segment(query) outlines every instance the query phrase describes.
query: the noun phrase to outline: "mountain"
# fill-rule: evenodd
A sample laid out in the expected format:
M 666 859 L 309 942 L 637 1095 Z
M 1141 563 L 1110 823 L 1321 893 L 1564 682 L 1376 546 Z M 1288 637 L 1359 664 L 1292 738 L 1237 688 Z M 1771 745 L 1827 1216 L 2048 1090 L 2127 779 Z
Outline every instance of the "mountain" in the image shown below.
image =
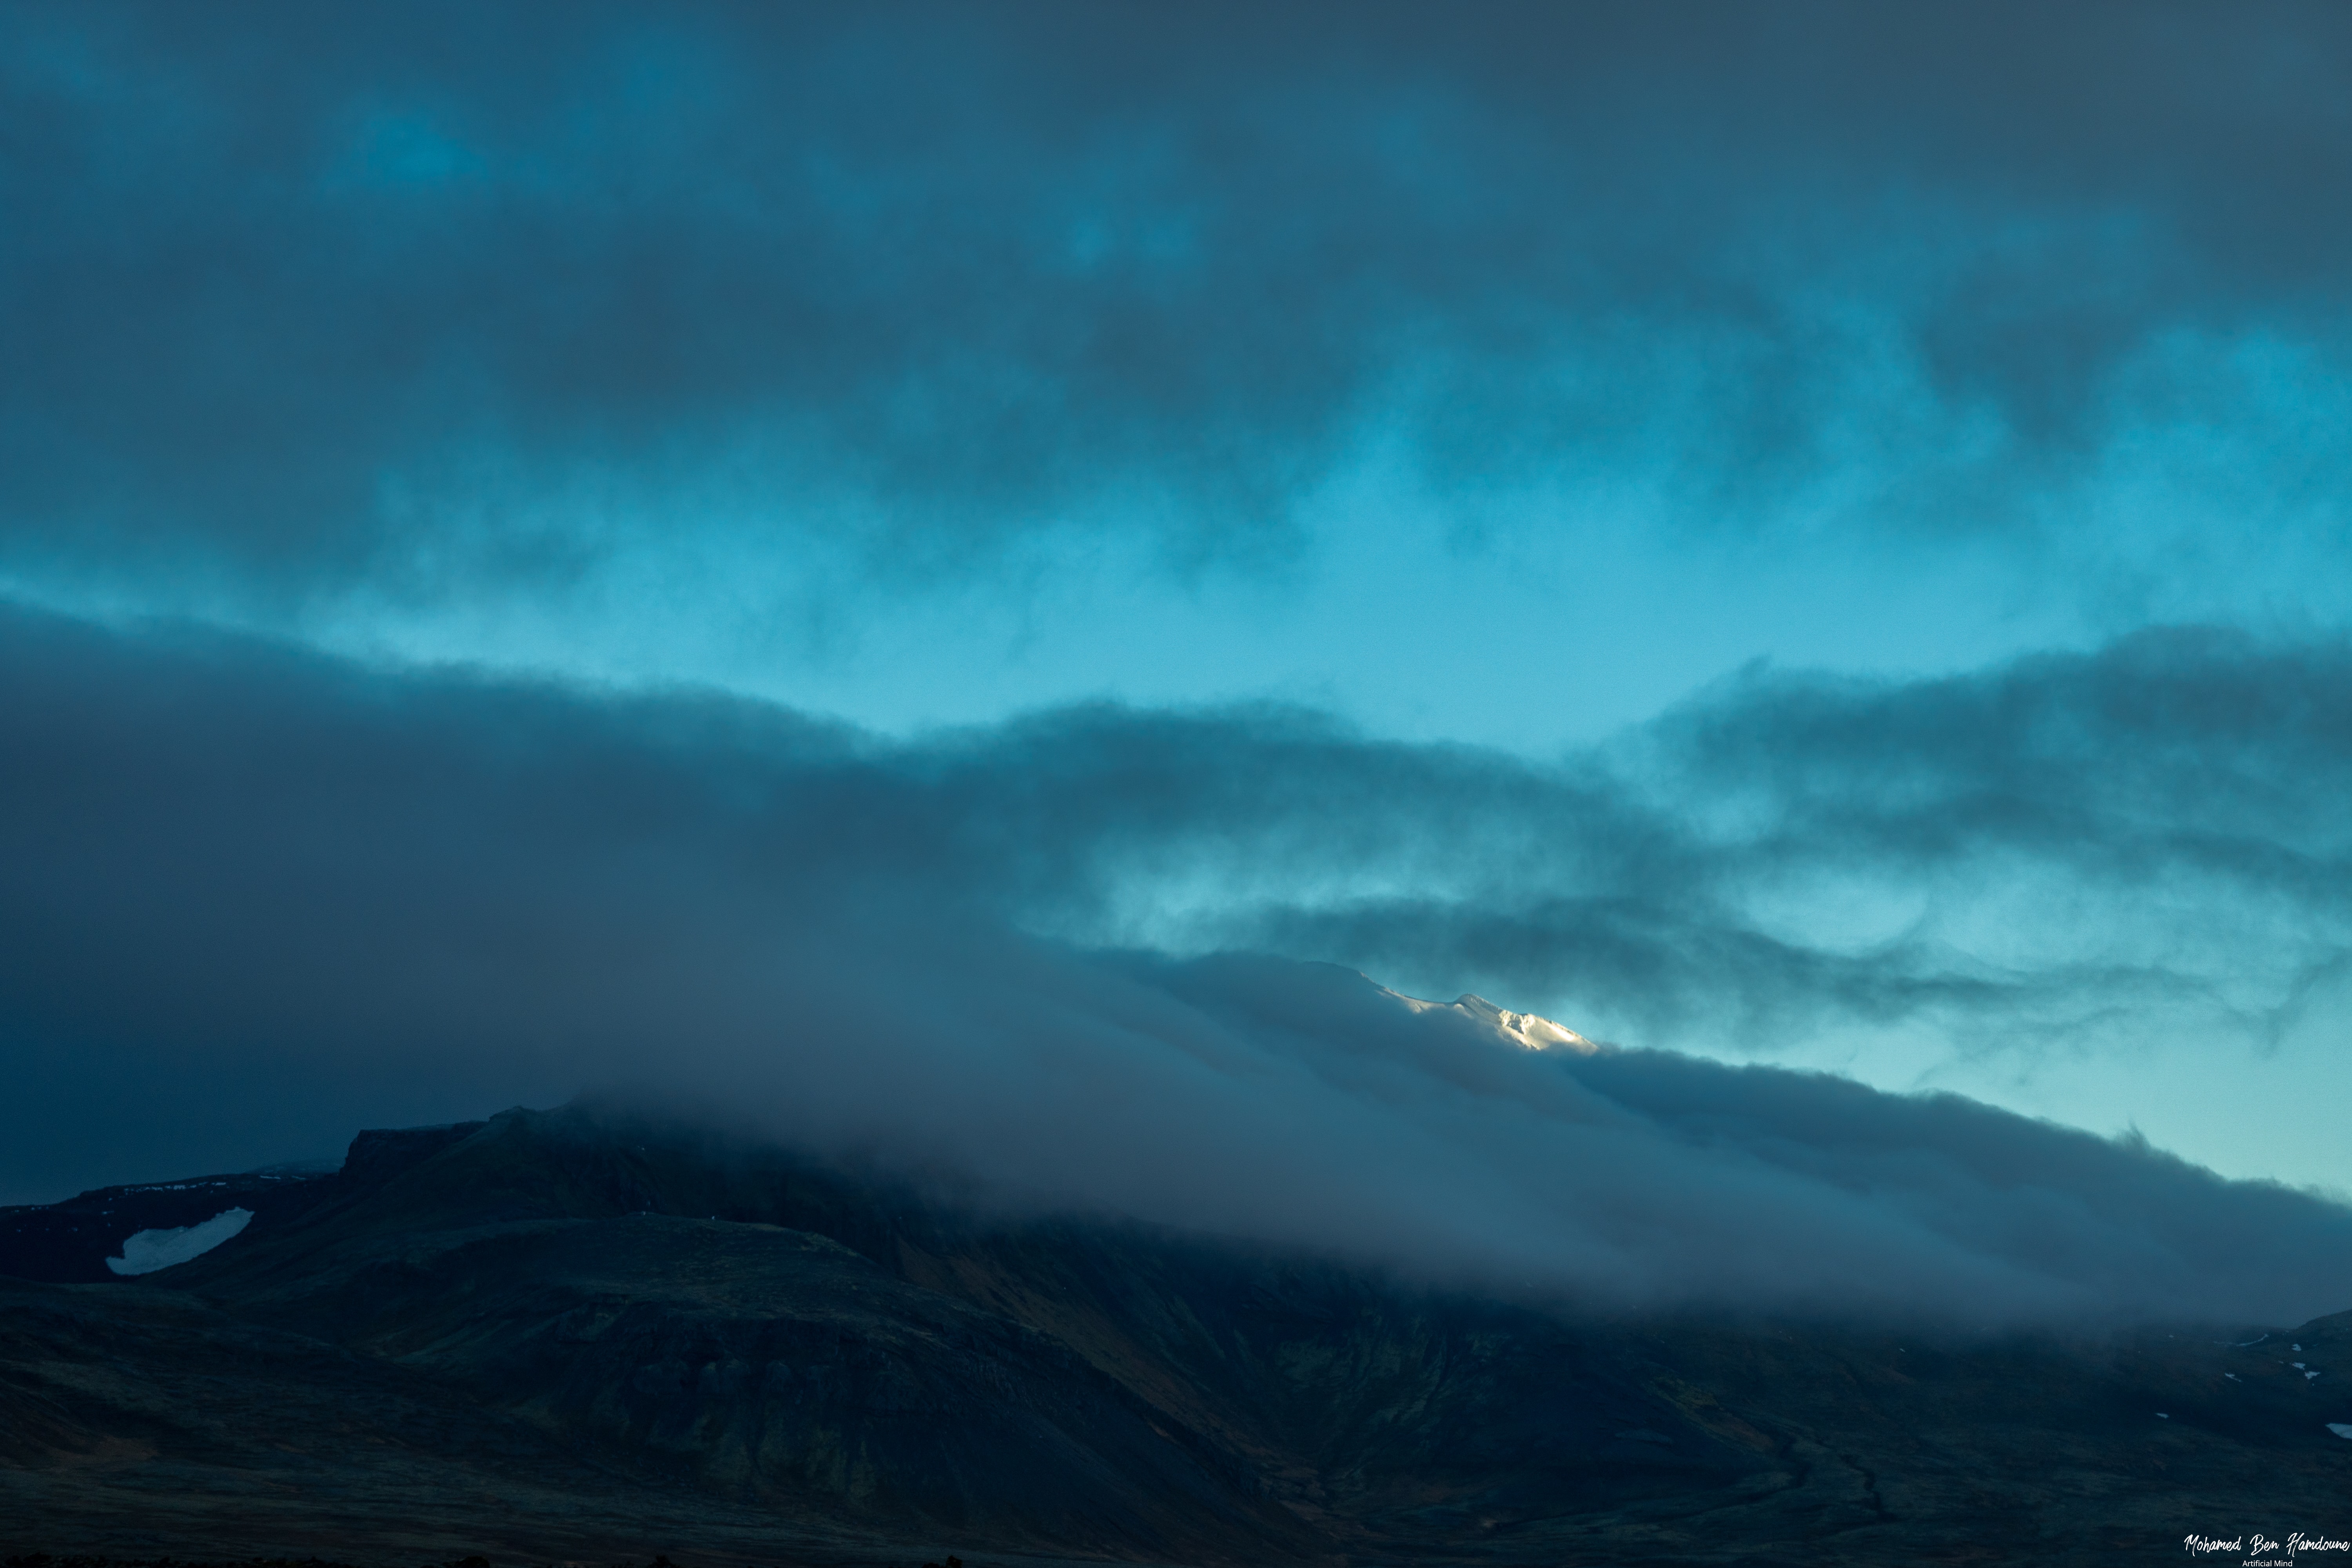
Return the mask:
M 2174 1556 L 2186 1534 L 2352 1532 L 2352 1446 L 2328 1424 L 2352 1424 L 2352 1313 L 2267 1333 L 2188 1324 L 2071 1335 L 1696 1317 L 1600 1320 L 1422 1286 L 1322 1259 L 1105 1221 L 990 1219 L 874 1176 L 579 1105 L 439 1129 L 361 1134 L 341 1171 L 123 1187 L 0 1218 L 0 1510 L 9 1551 L 148 1555 L 605 1561 L 661 1552 L 686 1563 L 1135 1561 L 1169 1563 L 2010 1563 L 2066 1552 Z M 131 1278 L 102 1264 L 132 1231 L 192 1226 L 234 1205 L 255 1217 L 200 1258 Z

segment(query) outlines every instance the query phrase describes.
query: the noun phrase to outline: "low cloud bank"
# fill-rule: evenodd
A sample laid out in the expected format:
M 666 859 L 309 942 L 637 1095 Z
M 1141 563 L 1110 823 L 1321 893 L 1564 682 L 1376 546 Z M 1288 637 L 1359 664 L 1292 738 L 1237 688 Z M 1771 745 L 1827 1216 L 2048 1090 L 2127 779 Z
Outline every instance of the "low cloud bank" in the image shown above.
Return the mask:
M 1801 859 L 1937 883 L 1969 855 L 2026 853 L 2066 790 L 2070 876 L 2220 877 L 2231 896 L 2337 898 L 2310 867 L 2338 852 L 2325 809 L 2347 660 L 2199 641 L 1997 673 L 1969 685 L 1837 693 L 1753 684 L 1654 730 L 1648 757 L 1538 765 L 1455 749 L 1380 746 L 1296 712 L 1165 716 L 1086 710 L 899 746 L 718 697 L 604 698 L 457 676 L 396 676 L 215 637 L 105 635 L 59 619 L 0 613 L 0 719 L 13 763 L 0 781 L 0 1044 L 20 1085 L 0 1115 L 16 1187 L 183 1173 L 125 1168 L 132 1157 L 214 1168 L 341 1141 L 355 1123 L 449 1117 L 591 1090 L 667 1101 L 1022 1208 L 1104 1213 L 1332 1251 L 1406 1271 L 1622 1307 L 1690 1303 L 2021 1321 L 2120 1314 L 2287 1321 L 2352 1305 L 2352 1210 L 1958 1100 L 1895 1098 L 1834 1079 L 1642 1050 L 1533 1050 L 1455 1009 L 1414 1009 L 1344 967 L 1114 942 L 1157 887 L 1195 933 L 1381 911 L 1416 888 L 1432 931 L 1460 934 L 1575 897 L 1619 944 L 1539 961 L 1593 967 L 1670 916 L 1727 951 L 1773 944 L 1738 921 L 1756 878 Z M 2129 787 L 2028 763 L 2077 744 L 2103 710 L 2117 721 L 2239 742 L 2141 748 Z M 1890 786 L 1891 754 L 1843 765 L 1822 703 L 1944 714 L 1906 742 L 1909 783 Z M 1685 987 L 1675 1006 L 1738 1010 L 1746 975 L 1712 973 L 1694 948 L 1680 969 L 1629 967 L 1623 984 Z M 1838 984 L 1804 993 L 1803 968 L 1868 979 L 1872 955 L 1829 957 L 1783 939 L 1788 1008 L 1843 1006 Z M 1814 773 L 1759 773 L 1727 761 L 1811 730 Z M 2231 681 L 2272 690 L 2300 670 L 2299 720 L 2248 721 Z M 2303 745 L 2311 805 L 2291 810 L 2254 752 Z M 2084 702 L 2195 679 L 2210 702 Z M 1997 780 L 2016 793 L 2000 810 L 1936 814 L 1937 793 L 1979 801 Z M 1881 1005 L 1924 960 L 1900 948 L 1879 953 Z M 1836 789 L 1886 807 L 1837 830 Z M 2193 765 L 2204 787 L 2173 790 L 2170 765 Z

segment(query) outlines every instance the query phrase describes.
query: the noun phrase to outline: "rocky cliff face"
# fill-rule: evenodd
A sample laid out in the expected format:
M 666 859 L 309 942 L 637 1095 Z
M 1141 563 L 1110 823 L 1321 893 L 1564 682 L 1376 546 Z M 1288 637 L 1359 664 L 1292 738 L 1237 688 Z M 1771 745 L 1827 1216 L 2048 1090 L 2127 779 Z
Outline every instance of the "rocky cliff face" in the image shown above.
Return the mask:
M 343 1173 L 205 1257 L 132 1283 L 0 1285 L 0 1503 L 16 1550 L 340 1554 L 366 1562 L 483 1550 L 496 1556 L 912 1563 L 953 1550 L 976 1565 L 1013 1554 L 1186 1563 L 2001 1561 L 2063 1546 L 2177 1553 L 2180 1537 L 2352 1524 L 2352 1445 L 2327 1428 L 2352 1416 L 2332 1383 L 2348 1322 L 2330 1318 L 2271 1340 L 2179 1327 L 2074 1340 L 1758 1323 L 1589 1321 L 1381 1280 L 1328 1263 L 1108 1225 L 992 1223 L 779 1155 L 570 1110 L 357 1142 Z

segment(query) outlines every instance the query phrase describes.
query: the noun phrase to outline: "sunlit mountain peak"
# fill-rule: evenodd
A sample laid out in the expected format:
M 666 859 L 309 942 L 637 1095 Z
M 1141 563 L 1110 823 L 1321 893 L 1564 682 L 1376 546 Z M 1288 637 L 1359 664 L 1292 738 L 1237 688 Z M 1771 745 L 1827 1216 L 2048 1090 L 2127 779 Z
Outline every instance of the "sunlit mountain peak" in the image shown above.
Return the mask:
M 1507 1041 L 1531 1050 L 1565 1049 L 1588 1056 L 1601 1048 L 1594 1041 L 1550 1019 L 1537 1015 L 1507 1010 L 1475 994 L 1466 993 L 1449 1004 L 1412 997 L 1391 992 L 1414 1012 L 1446 1011 L 1460 1014 L 1501 1034 Z

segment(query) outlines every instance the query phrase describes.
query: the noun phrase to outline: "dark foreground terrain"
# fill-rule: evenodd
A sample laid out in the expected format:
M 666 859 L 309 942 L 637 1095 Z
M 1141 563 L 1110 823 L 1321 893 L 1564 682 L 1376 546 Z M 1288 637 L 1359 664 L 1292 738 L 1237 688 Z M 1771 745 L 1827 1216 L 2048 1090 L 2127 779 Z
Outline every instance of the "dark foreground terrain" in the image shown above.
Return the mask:
M 2018 1563 L 2067 1558 L 2181 1560 L 2184 1536 L 2352 1536 L 2352 1313 L 2258 1335 L 2183 1325 L 2082 1339 L 1702 1321 L 1599 1323 L 1402 1287 L 1340 1268 L 1105 1225 L 983 1226 L 836 1173 L 567 1110 L 359 1141 L 341 1173 L 205 1178 L 0 1213 L 0 1545 L 9 1552 L 417 1563 L 484 1553 L 498 1564 L 669 1556 L 685 1564 L 1044 1563 L 1108 1558 L 1171 1563 Z M 131 1229 L 193 1224 L 235 1203 L 256 1213 L 247 1231 L 195 1261 L 126 1280 L 101 1265 Z

